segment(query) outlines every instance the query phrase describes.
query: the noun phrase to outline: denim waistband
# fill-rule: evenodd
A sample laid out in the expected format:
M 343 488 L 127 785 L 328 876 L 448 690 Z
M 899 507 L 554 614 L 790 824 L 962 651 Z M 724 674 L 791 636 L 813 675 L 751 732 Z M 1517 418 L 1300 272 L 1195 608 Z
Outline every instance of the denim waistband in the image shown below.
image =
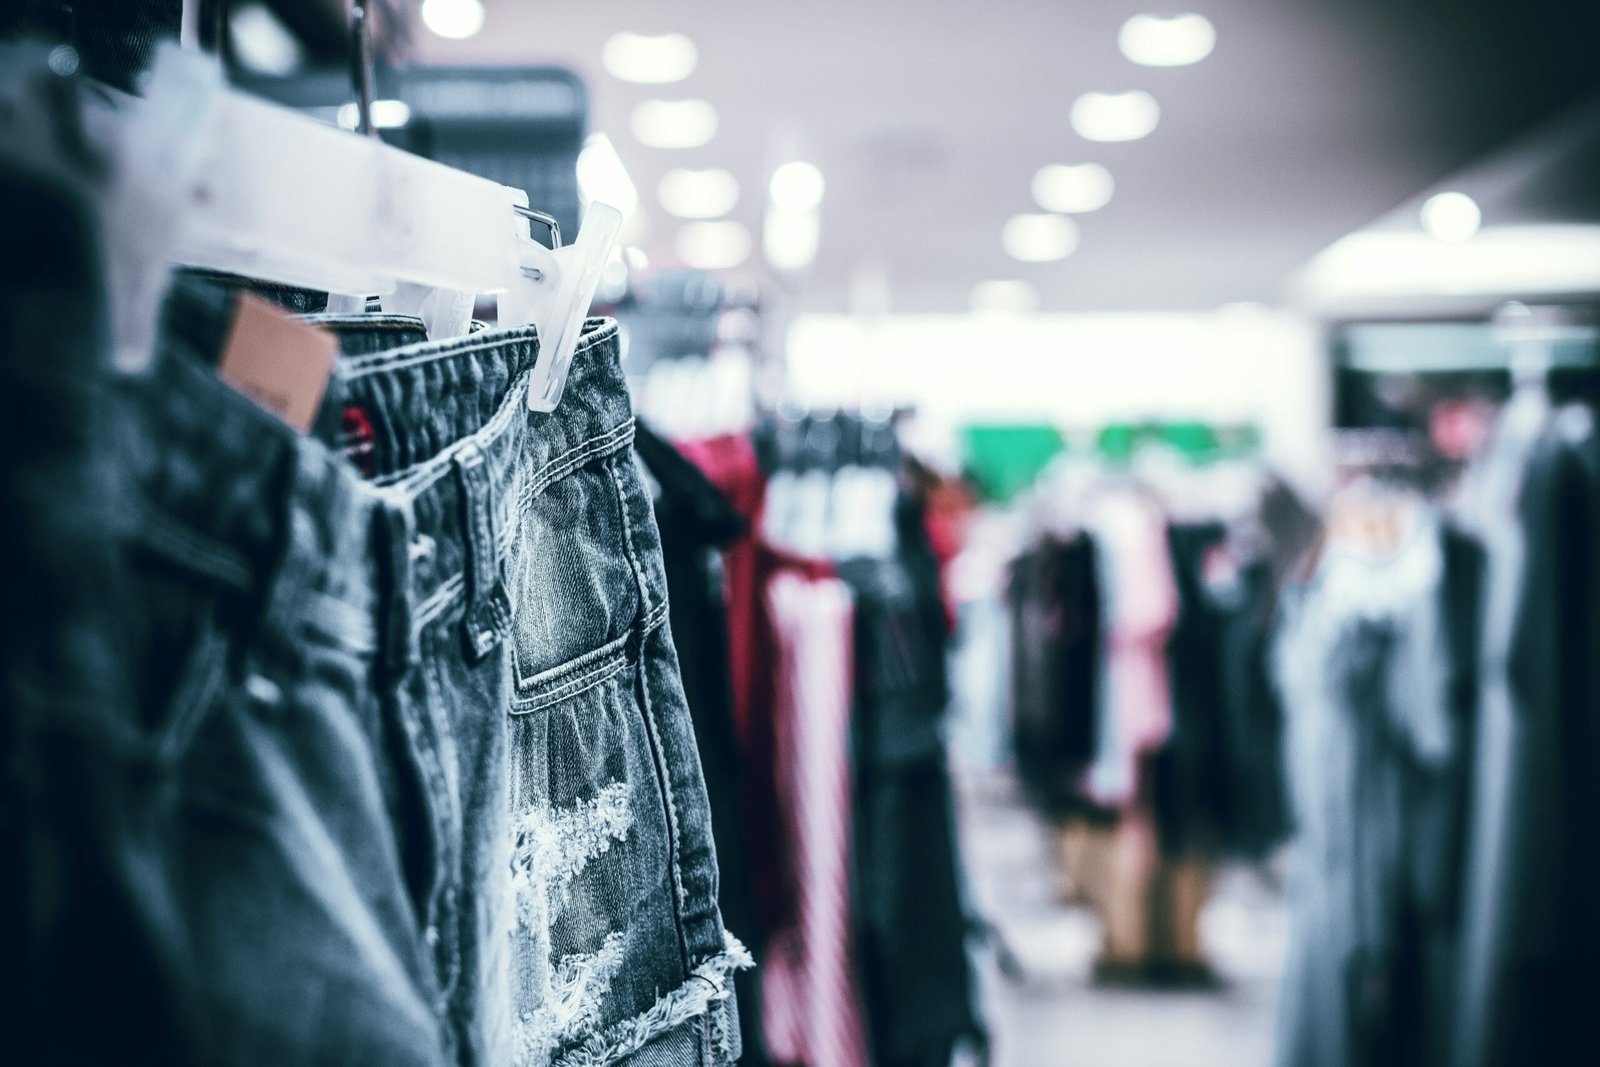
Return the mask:
M 295 462 L 311 468 L 322 462 L 375 500 L 390 600 L 379 623 L 385 646 L 412 662 L 421 630 L 439 618 L 465 614 L 468 648 L 485 655 L 506 626 L 502 568 L 518 515 L 539 491 L 578 467 L 632 440 L 632 412 L 620 363 L 617 323 L 593 318 L 585 323 L 562 403 L 554 413 L 529 413 L 524 405 L 527 376 L 538 356 L 538 335 L 532 326 L 480 332 L 443 341 L 429 341 L 416 318 L 386 314 L 310 314 L 304 319 L 338 334 L 342 353 L 312 440 L 300 436 L 216 379 L 210 371 L 225 338 L 238 285 L 189 273 L 175 280 L 164 315 L 160 405 L 168 421 L 189 424 L 180 449 L 209 472 L 193 500 L 172 499 L 171 488 L 155 493 L 164 509 L 200 526 L 215 544 L 238 547 L 240 556 L 256 559 L 281 532 L 264 529 L 269 512 L 258 505 L 268 487 L 255 475 L 295 451 L 309 454 Z M 239 503 L 237 514 L 211 505 L 225 498 Z M 338 461 L 328 450 L 343 448 L 356 466 Z
M 232 299 L 223 293 L 182 284 L 168 294 L 156 357 L 149 373 L 122 381 L 112 418 L 124 441 L 117 460 L 127 468 L 135 491 L 125 523 L 132 540 L 182 568 L 230 589 L 253 605 L 264 634 L 293 634 L 296 621 L 314 610 L 352 646 L 377 648 L 376 604 L 383 532 L 377 495 L 323 447 L 296 432 L 221 381 L 211 369 L 230 323 Z

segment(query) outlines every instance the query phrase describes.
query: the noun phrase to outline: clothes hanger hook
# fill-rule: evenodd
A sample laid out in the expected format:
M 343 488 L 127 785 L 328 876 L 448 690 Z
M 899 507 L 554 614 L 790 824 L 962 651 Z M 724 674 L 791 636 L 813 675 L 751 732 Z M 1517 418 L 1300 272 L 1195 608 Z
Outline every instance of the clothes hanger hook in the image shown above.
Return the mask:
M 357 97 L 358 118 L 357 129 L 362 135 L 376 137 L 372 116 L 374 72 L 373 39 L 370 14 L 366 0 L 352 0 L 350 17 L 351 39 L 352 81 Z

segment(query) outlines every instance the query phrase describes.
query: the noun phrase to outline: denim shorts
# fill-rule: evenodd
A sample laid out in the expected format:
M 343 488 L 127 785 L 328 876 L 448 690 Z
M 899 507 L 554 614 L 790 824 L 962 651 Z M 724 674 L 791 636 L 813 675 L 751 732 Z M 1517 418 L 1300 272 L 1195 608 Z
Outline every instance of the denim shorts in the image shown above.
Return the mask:
M 339 408 L 340 441 L 353 464 L 392 500 L 461 473 L 460 451 L 477 458 L 478 488 L 467 482 L 440 510 L 477 516 L 477 527 L 454 539 L 436 529 L 412 555 L 462 575 L 451 596 L 412 606 L 409 629 L 433 690 L 419 693 L 408 719 L 435 738 L 443 763 L 428 791 L 437 841 L 460 841 L 460 854 L 433 858 L 428 920 L 463 1059 L 492 1064 L 732 1063 L 740 1048 L 727 972 L 746 962 L 743 949 L 725 936 L 717 906 L 717 869 L 703 779 L 666 618 L 664 571 L 652 507 L 632 454 L 633 423 L 614 323 L 592 319 L 585 327 L 562 403 L 554 414 L 528 414 L 518 385 L 538 355 L 532 328 L 480 332 L 451 342 L 426 342 L 415 318 L 370 315 L 306 317 L 340 335 L 343 356 L 325 407 Z
M 615 321 L 589 320 L 578 348 L 562 402 L 554 413 L 529 415 L 509 576 L 514 641 L 514 689 L 509 709 L 510 807 L 517 923 L 511 956 L 517 1063 L 679 1065 L 735 1062 L 740 1043 L 729 973 L 751 962 L 743 947 L 725 933 L 717 904 L 718 874 L 705 786 L 670 631 L 661 545 L 650 498 L 632 448 L 634 428 Z
M 511 696 L 510 610 L 505 573 L 522 476 L 528 417 L 522 388 L 538 349 L 528 332 L 500 331 L 431 343 L 414 317 L 368 315 L 306 317 L 340 338 L 341 357 L 316 429 L 328 445 L 338 447 L 383 503 L 382 512 L 395 523 L 391 542 L 404 548 L 388 562 L 398 576 L 385 611 L 385 643 L 395 661 L 394 712 L 403 736 L 403 776 L 421 786 L 401 807 L 406 878 L 440 989 L 439 1005 L 457 1063 L 498 1065 L 511 1061 L 510 936 L 513 927 L 505 708 Z
M 429 789 L 396 698 L 409 650 L 389 623 L 410 600 L 411 573 L 404 533 L 419 524 L 320 442 L 294 432 L 221 382 L 211 370 L 229 319 L 225 294 L 182 284 L 170 296 L 153 369 L 116 387 L 117 460 L 127 487 L 118 642 L 127 668 L 125 729 L 117 741 L 132 768 L 123 801 L 163 844 L 139 874 L 138 893 L 181 924 L 177 984 L 197 1063 L 435 1064 L 455 1059 L 440 1013 L 442 990 L 415 903 L 411 812 Z

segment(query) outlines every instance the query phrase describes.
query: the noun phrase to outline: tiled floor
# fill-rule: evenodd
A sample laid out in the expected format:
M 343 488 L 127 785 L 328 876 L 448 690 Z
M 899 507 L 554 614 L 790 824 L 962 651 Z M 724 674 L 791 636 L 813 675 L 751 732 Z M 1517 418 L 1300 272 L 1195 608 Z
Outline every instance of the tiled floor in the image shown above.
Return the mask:
M 1251 870 L 1223 872 L 1202 920 L 1202 931 L 1213 962 L 1228 982 L 1222 991 L 1205 993 L 1110 990 L 1093 987 L 1087 979 L 1098 940 L 1098 923 L 1086 909 L 1058 904 L 1044 829 L 1000 784 L 963 788 L 963 851 L 981 907 L 1014 957 L 1020 977 L 1004 976 L 992 955 L 984 964 L 983 990 L 994 1039 L 993 1067 L 1266 1067 L 1270 1063 L 1275 984 L 1282 957 L 1284 926 L 1281 898 L 1267 878 Z

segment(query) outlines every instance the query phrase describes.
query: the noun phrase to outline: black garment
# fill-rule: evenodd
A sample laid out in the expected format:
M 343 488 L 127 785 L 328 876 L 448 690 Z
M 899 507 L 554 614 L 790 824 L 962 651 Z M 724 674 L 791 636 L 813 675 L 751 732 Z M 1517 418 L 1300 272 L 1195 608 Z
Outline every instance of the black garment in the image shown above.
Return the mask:
M 1007 593 L 1012 632 L 1011 693 L 1014 749 L 1019 778 L 1031 804 L 1048 818 L 1060 818 L 1088 808 L 1079 783 L 1094 755 L 1101 646 L 1101 601 L 1094 540 L 1081 535 L 1065 542 L 1047 538 L 1012 563 Z
M 176 43 L 179 37 L 183 0 L 20 0 L 8 4 L 0 20 L 0 41 L 29 35 L 74 46 L 78 54 L 81 71 L 94 79 L 128 92 L 136 91 L 139 78 L 151 64 L 156 47 L 164 40 Z
M 1600 999 L 1600 911 L 1593 900 L 1600 882 L 1600 634 L 1600 572 L 1595 555 L 1600 536 L 1600 480 L 1592 412 L 1571 408 L 1549 419 L 1531 439 L 1502 441 L 1510 455 L 1502 457 L 1516 472 L 1494 502 L 1505 510 L 1483 516 L 1490 555 L 1485 624 L 1483 701 L 1473 798 L 1456 1062 L 1470 1067 L 1532 1063 L 1563 1065 L 1593 1062 L 1592 1006 Z
M 1283 767 L 1283 712 L 1269 670 L 1270 618 L 1277 591 L 1270 562 L 1259 560 L 1243 565 L 1230 590 L 1216 600 L 1216 622 L 1222 663 L 1219 682 L 1230 801 L 1221 830 L 1224 849 L 1248 859 L 1261 859 L 1288 837 L 1289 819 Z
M 953 797 L 941 725 L 948 694 L 945 654 L 947 633 L 935 562 L 917 523 L 901 522 L 902 553 L 894 559 L 845 561 L 837 569 L 855 597 L 855 694 L 853 716 L 855 771 L 855 908 L 861 976 L 874 1060 L 880 1067 L 949 1062 L 953 1047 L 965 1038 L 984 1039 L 974 1000 L 974 978 L 966 948 L 967 921 L 962 898 Z
M 710 804 L 712 829 L 720 871 L 719 903 L 726 928 L 737 936 L 749 936 L 758 930 L 739 805 L 740 773 L 733 711 L 724 587 L 720 548 L 744 533 L 746 521 L 701 470 L 642 422 L 636 426 L 635 450 L 658 488 L 654 503 L 661 536 L 670 606 L 669 623 L 680 662 L 686 699 L 690 710 Z M 759 969 L 747 969 L 734 975 L 744 1052 L 741 1063 L 755 1067 L 767 1062 L 762 1037 Z
M 171 842 L 158 832 L 150 795 L 151 776 L 125 756 L 125 739 L 138 730 L 119 665 L 119 629 L 112 619 L 119 569 L 116 549 L 127 510 L 114 442 L 120 410 L 111 389 L 109 323 L 95 226 L 87 206 L 58 182 L 0 163 L 0 230 L 16 243 L 0 266 L 0 554 L 10 564 L 8 610 L 0 614 L 0 903 L 7 994 L 0 1029 L 16 1063 L 182 1063 L 194 1060 L 179 1021 L 188 1018 L 178 998 L 176 975 L 186 954 L 182 923 L 165 896 L 145 891 L 150 873 L 165 869 Z
M 1166 744 L 1151 758 L 1151 786 L 1156 822 L 1162 848 L 1169 855 L 1214 852 L 1222 829 L 1231 818 L 1231 797 L 1223 698 L 1222 618 L 1206 585 L 1207 555 L 1226 540 L 1226 528 L 1219 523 L 1173 524 L 1168 529 L 1168 545 L 1179 605 L 1167 650 L 1172 708 L 1172 729 Z

